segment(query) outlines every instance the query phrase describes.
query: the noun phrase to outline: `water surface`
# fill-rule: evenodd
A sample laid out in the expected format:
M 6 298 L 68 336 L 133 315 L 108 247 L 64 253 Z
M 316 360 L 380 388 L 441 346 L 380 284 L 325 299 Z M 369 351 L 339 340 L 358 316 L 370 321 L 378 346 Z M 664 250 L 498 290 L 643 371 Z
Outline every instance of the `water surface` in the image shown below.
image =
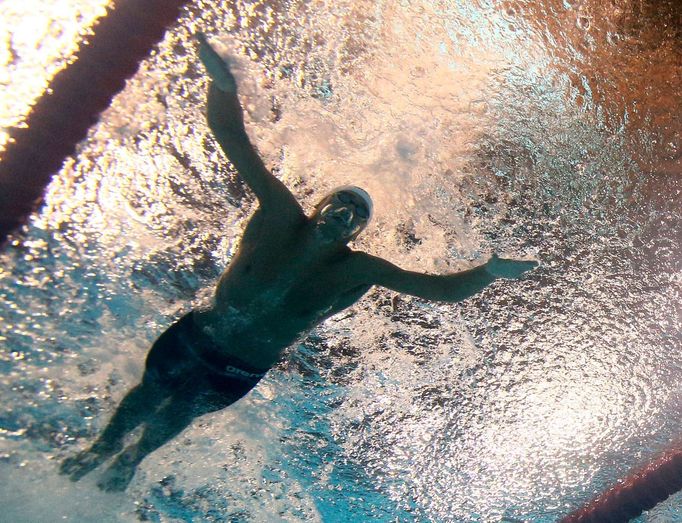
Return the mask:
M 278 2 L 193 3 L 50 185 L 45 204 L 0 256 L 0 392 L 0 480 L 3 510 L 15 519 L 87 521 L 106 513 L 110 521 L 554 521 L 680 440 L 682 354 L 680 154 L 680 11 L 673 2 L 615 1 L 474 2 L 288 1 Z M 148 346 L 177 316 L 204 301 L 232 255 L 255 202 L 223 158 L 204 123 L 206 79 L 197 61 L 191 33 L 204 30 L 236 67 L 251 135 L 267 162 L 309 209 L 327 189 L 350 182 L 368 188 L 376 202 L 376 219 L 357 246 L 407 268 L 441 273 L 468 267 L 491 253 L 539 257 L 543 266 L 522 282 L 499 282 L 461 305 L 435 304 L 376 289 L 349 311 L 332 319 L 287 354 L 256 390 L 233 408 L 205 417 L 145 461 L 125 494 L 104 495 L 95 488 L 97 473 L 75 485 L 57 475 L 58 461 L 90 443 L 127 390 L 139 380 Z M 29 94 L 14 75 L 2 125 L 15 124 Z M 679 495 L 643 517 L 642 521 L 682 521 Z M 56 67 L 65 56 L 38 42 L 36 55 Z M 34 67 L 31 56 L 19 50 L 4 69 Z M 17 24 L 7 24 L 7 41 L 19 41 Z M 61 24 L 53 11 L 41 11 L 45 24 Z M 96 13 L 102 3 L 82 2 L 86 7 Z

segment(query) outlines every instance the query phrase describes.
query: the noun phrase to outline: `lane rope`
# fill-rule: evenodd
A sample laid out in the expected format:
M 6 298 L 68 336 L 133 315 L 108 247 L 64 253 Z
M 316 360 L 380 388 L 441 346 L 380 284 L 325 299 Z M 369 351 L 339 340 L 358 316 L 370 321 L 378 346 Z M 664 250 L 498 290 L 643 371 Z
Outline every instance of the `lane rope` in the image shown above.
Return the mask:
M 124 88 L 126 80 L 135 74 L 141 61 L 149 55 L 153 48 L 163 37 L 167 28 L 176 21 L 182 8 L 190 0 L 116 0 L 93 26 L 94 35 L 87 38 L 74 55 L 75 61 L 55 75 L 48 88 L 32 107 L 23 126 L 11 129 L 6 149 L 0 156 L 0 244 L 38 208 L 42 200 L 43 193 L 53 174 L 59 171 L 67 157 L 74 154 L 77 144 L 85 138 L 90 127 L 97 122 L 100 114 L 109 107 L 114 96 Z

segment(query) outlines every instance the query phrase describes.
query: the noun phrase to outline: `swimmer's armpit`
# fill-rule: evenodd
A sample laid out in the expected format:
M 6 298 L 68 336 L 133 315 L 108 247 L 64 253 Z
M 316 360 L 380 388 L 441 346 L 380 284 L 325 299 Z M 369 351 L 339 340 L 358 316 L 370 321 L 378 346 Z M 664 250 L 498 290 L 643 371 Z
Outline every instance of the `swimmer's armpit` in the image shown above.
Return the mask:
M 457 302 L 468 298 L 478 293 L 498 278 L 517 278 L 527 271 L 537 266 L 537 262 L 519 262 L 512 260 L 504 260 L 494 256 L 493 271 L 489 271 L 489 262 L 473 269 L 451 274 L 441 275 L 427 274 L 404 270 L 383 259 L 362 253 L 359 256 L 359 273 L 363 273 L 367 279 L 366 284 L 379 285 L 403 293 L 434 301 Z

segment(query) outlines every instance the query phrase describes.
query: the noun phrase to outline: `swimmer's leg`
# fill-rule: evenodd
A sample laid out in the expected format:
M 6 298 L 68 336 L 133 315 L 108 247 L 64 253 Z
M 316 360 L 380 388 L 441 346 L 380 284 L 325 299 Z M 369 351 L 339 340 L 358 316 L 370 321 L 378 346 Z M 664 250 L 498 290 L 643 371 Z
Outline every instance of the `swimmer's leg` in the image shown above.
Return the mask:
M 123 491 L 132 479 L 139 464 L 145 457 L 178 435 L 188 426 L 197 415 L 193 398 L 181 398 L 174 397 L 164 406 L 156 411 L 148 421 L 140 440 L 135 444 L 129 446 L 118 455 L 114 461 L 107 469 L 98 483 L 99 488 L 105 491 Z
M 192 323 L 189 313 L 169 327 L 154 343 L 146 358 L 144 375 L 141 384 L 130 390 L 121 402 L 105 429 L 90 448 L 62 462 L 61 473 L 69 475 L 74 482 L 101 464 L 114 454 L 121 450 L 125 436 L 141 424 L 148 421 L 190 377 L 195 370 L 196 364 L 193 359 L 187 357 L 187 352 L 182 338 Z
M 148 455 L 178 435 L 196 418 L 205 414 L 221 410 L 233 404 L 246 394 L 250 388 L 240 387 L 236 389 L 232 387 L 228 390 L 218 390 L 209 384 L 200 382 L 200 377 L 190 386 L 186 386 L 181 389 L 171 398 L 169 402 L 155 412 L 154 416 L 150 418 L 140 439 L 137 443 L 129 446 L 121 453 L 107 469 L 98 483 L 99 488 L 106 491 L 123 491 L 132 479 L 139 464 Z
M 72 481 L 76 481 L 93 470 L 122 449 L 123 438 L 142 423 L 156 411 L 169 394 L 158 384 L 151 380 L 146 380 L 129 391 L 119 405 L 116 411 L 103 431 L 90 448 L 79 453 L 75 456 L 68 458 L 62 462 L 60 469 L 61 474 L 69 475 Z

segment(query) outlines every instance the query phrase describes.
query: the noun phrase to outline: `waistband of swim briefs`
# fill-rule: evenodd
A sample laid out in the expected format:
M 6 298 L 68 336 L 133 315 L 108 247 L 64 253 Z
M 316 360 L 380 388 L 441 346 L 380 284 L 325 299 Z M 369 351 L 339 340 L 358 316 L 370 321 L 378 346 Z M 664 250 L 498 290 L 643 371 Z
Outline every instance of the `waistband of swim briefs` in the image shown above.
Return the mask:
M 248 381 L 257 381 L 263 378 L 268 370 L 259 369 L 252 366 L 233 356 L 222 353 L 221 350 L 208 335 L 201 333 L 199 329 L 194 328 L 193 312 L 190 312 L 179 321 L 182 332 L 183 341 L 190 351 L 192 355 L 214 372 L 228 377 L 232 377 Z

